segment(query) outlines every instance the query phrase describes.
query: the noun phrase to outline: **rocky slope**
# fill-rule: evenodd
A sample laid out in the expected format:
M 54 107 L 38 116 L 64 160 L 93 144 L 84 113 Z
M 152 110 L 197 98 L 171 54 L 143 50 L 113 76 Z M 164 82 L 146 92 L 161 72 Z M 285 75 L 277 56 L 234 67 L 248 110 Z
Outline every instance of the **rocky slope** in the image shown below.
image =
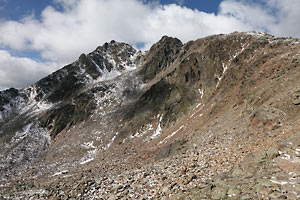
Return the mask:
M 88 55 L 82 54 L 77 61 L 46 77 L 30 87 L 19 90 L 9 89 L 0 93 L 0 197 L 7 199 L 100 199 L 227 199 L 272 199 L 281 198 L 296 199 L 300 197 L 299 183 L 300 175 L 299 149 L 300 73 L 300 39 L 284 38 L 277 38 L 267 34 L 251 32 L 212 36 L 182 44 L 178 39 L 165 36 L 147 52 L 140 52 L 126 44 L 113 41 L 106 43 Z

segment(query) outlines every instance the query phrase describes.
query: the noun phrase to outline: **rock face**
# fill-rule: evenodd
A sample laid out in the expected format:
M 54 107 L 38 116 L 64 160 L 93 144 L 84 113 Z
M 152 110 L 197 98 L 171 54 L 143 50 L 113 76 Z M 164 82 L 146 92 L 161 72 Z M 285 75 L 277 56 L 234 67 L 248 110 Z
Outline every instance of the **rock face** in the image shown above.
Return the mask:
M 250 32 L 211 36 L 184 44 L 178 39 L 165 36 L 146 52 L 141 52 L 126 44 L 113 41 L 97 48 L 92 53 L 80 55 L 78 60 L 24 89 L 9 89 L 0 93 L 0 198 L 15 199 L 61 199 L 80 198 L 125 199 L 162 198 L 181 199 L 195 198 L 206 199 L 226 199 L 281 198 L 296 199 L 300 197 L 299 183 L 298 140 L 299 125 L 300 45 L 298 39 L 278 38 L 266 34 Z
M 152 46 L 147 54 L 145 58 L 145 61 L 143 65 L 143 69 L 141 71 L 141 75 L 143 76 L 144 80 L 150 80 L 154 78 L 157 74 L 163 71 L 167 68 L 172 64 L 173 64 L 175 60 L 178 56 L 182 46 L 183 46 L 182 42 L 176 38 L 172 38 L 167 36 L 163 36 L 161 40 L 157 43 Z

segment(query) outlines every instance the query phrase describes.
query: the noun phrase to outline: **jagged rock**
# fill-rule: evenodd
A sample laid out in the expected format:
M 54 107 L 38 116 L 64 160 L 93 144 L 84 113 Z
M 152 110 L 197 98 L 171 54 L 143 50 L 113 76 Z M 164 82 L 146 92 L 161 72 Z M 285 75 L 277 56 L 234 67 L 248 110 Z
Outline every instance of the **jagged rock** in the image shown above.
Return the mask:
M 292 100 L 294 105 L 300 105 L 300 90 L 299 90 L 295 92 L 294 92 L 292 96 Z
M 144 63 L 143 68 L 141 71 L 142 75 L 143 73 L 144 80 L 148 80 L 152 79 L 158 74 L 167 68 L 174 62 L 178 55 L 182 46 L 183 46 L 182 42 L 176 38 L 169 37 L 167 36 L 163 36 L 160 41 L 153 45 L 150 49 L 145 59 Z
M 279 157 L 279 153 L 278 149 L 274 148 L 275 147 L 271 147 L 265 150 L 266 154 L 269 159 L 273 159 L 277 157 L 278 155 Z

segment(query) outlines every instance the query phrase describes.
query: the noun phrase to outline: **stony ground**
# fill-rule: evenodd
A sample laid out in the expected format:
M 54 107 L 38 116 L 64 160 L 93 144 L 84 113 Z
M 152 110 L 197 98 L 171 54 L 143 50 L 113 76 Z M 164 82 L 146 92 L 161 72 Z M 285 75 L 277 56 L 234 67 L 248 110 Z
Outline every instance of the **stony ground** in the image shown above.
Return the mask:
M 57 176 L 49 176 L 51 181 L 43 183 L 39 181 L 34 181 L 30 184 L 20 181 L 15 183 L 1 198 L 16 199 L 134 199 L 252 199 L 300 199 L 300 172 L 299 168 L 300 162 L 300 132 L 294 128 L 277 131 L 272 135 L 254 134 L 243 134 L 243 128 L 236 128 L 236 131 L 228 132 L 222 128 L 222 118 L 211 122 L 215 125 L 214 129 L 219 129 L 219 134 L 213 134 L 209 131 L 199 135 L 200 129 L 193 129 L 195 134 L 185 137 L 193 137 L 196 143 L 189 143 L 182 153 L 151 163 L 136 168 L 132 167 L 127 170 L 109 170 L 116 167 L 115 165 L 105 166 L 105 164 L 94 166 L 90 169 L 78 169 L 81 173 L 71 172 L 63 172 Z M 240 133 L 240 137 L 232 137 L 238 133 Z M 232 121 L 238 120 L 236 116 Z M 104 173 L 106 171 L 111 173 Z

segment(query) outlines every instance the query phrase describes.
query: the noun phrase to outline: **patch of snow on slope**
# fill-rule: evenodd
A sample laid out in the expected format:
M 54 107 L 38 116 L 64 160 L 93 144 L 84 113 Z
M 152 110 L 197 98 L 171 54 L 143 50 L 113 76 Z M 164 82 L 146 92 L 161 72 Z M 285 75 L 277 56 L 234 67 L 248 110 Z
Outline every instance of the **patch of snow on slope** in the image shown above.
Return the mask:
M 36 101 L 37 92 L 35 86 L 31 86 L 27 88 L 21 90 L 22 95 L 23 95 L 27 96 L 25 98 L 21 96 L 16 97 L 15 99 L 11 99 L 9 104 L 4 106 L 6 114 L 7 115 L 14 113 L 21 114 L 28 112 L 36 113 L 47 110 L 53 106 L 53 104 L 46 102 L 42 100 L 40 101 Z
M 119 132 L 117 132 L 113 137 L 109 143 L 107 145 L 105 149 L 105 150 L 109 148 L 110 148 L 110 147 L 113 143 L 117 136 L 118 136 Z
M 196 107 L 195 109 L 198 109 L 201 106 L 201 108 L 199 110 L 197 110 L 189 118 L 192 118 L 197 113 L 202 110 L 203 107 L 203 105 L 200 103 Z M 202 116 L 202 113 L 199 115 Z M 201 105 L 202 105 L 202 106 Z
M 96 67 L 96 70 L 102 74 L 103 74 L 103 72 L 97 63 L 92 59 L 91 60 Z
M 104 70 L 100 70 L 102 69 L 93 61 L 92 61 L 95 65 L 97 69 L 103 75 L 99 77 L 98 78 L 97 80 L 93 80 L 93 82 L 101 82 L 105 81 L 112 80 L 121 75 L 122 74 L 117 68 L 117 64 L 113 57 L 109 54 L 107 54 L 104 56 L 113 67 L 110 72 L 109 70 L 108 72 L 106 65 L 105 67 L 105 63 L 103 63 L 104 67 Z M 137 53 L 133 54 L 135 55 L 131 55 L 131 56 L 129 59 L 131 64 L 127 64 L 126 61 L 124 61 L 119 58 L 120 61 L 122 66 L 125 68 L 124 72 L 128 72 L 136 69 L 137 67 L 135 63 L 134 63 L 139 54 Z
M 133 55 L 131 55 L 129 59 L 131 64 L 129 65 L 125 65 L 125 67 L 126 71 L 130 71 L 136 69 L 137 67 L 137 65 L 135 63 L 137 58 L 143 54 L 142 52 L 137 52 Z
M 228 67 L 229 66 L 227 66 L 223 63 L 222 62 L 223 73 L 221 74 L 223 74 L 227 71 Z
M 281 156 L 281 158 L 289 161 L 291 160 L 291 156 L 289 154 L 285 153 L 284 152 L 284 156 Z
M 33 112 L 36 113 L 44 111 L 50 109 L 54 104 L 49 103 L 42 101 L 41 101 L 37 103 L 35 108 Z
M 288 182 L 284 181 L 280 181 L 282 182 L 274 180 L 270 180 L 271 182 L 276 184 L 283 185 L 288 184 Z
M 185 126 L 183 125 L 181 126 L 180 127 L 180 128 L 172 133 L 173 134 L 168 135 L 166 138 L 159 142 L 161 143 L 158 144 L 161 144 L 165 142 L 170 138 L 172 137 L 181 130 L 185 128 Z
M 79 73 L 78 73 L 74 76 L 78 75 L 76 76 L 81 75 L 79 76 L 83 75 L 85 76 L 85 80 L 82 80 L 83 83 L 87 82 L 88 83 L 94 82 L 94 80 L 89 73 L 88 74 L 84 68 L 86 65 L 84 64 L 80 64 L 79 69 Z
M 113 69 L 116 69 L 117 65 L 111 54 L 107 54 L 104 56 L 105 60 L 106 58 L 111 65 L 112 63 Z
M 204 95 L 204 89 L 198 89 L 198 93 L 199 92 L 201 96 L 199 97 L 202 99 Z
M 93 161 L 97 152 L 97 148 L 93 145 L 93 141 L 91 142 L 87 142 L 81 145 L 83 148 L 88 149 L 94 149 L 92 150 L 87 151 L 87 155 L 82 158 L 79 162 L 81 165 L 84 164 L 85 164 L 92 161 L 92 159 Z
M 130 135 L 131 140 L 132 139 L 136 137 L 141 137 L 150 131 L 154 131 L 153 130 L 152 124 L 146 124 L 146 125 L 140 128 L 137 132 L 132 135 Z
M 27 125 L 20 131 L 16 132 L 16 133 L 12 139 L 11 138 L 11 143 L 17 144 L 15 143 L 17 143 L 27 136 L 27 134 L 28 134 L 33 123 L 31 123 Z
M 68 170 L 65 170 L 58 172 L 52 175 L 53 176 L 61 175 L 64 174 L 68 173 Z
M 10 145 L 14 145 L 18 143 L 22 140 L 25 139 L 29 141 L 29 143 L 31 142 L 35 142 L 36 139 L 41 140 L 38 142 L 42 142 L 44 140 L 45 143 L 49 146 L 51 142 L 51 138 L 47 130 L 43 128 L 42 129 L 38 123 L 28 123 L 21 131 L 17 131 L 13 137 L 12 138 L 10 143 L 12 144 Z
M 120 105 L 122 101 L 122 99 L 120 95 L 122 94 L 122 89 L 120 85 L 116 85 L 112 84 L 113 85 L 106 86 L 104 86 L 109 88 L 107 90 L 96 93 L 94 93 L 94 98 L 96 101 L 97 106 L 99 114 L 101 115 L 105 115 L 106 113 L 106 109 L 112 110 L 112 106 Z
M 87 149 L 94 148 L 95 150 L 96 147 L 92 144 L 94 143 L 92 140 L 91 142 L 87 142 L 81 145 L 83 147 Z
M 217 76 L 218 80 L 216 87 L 217 89 L 224 75 L 228 68 L 228 66 L 223 63 L 222 64 L 223 71 L 221 76 Z M 240 54 L 238 52 L 235 56 L 234 54 L 234 58 L 238 55 Z
M 222 76 L 218 77 L 220 76 L 216 76 L 218 79 L 218 81 L 216 85 L 216 87 L 217 89 L 223 77 L 223 74 Z
M 218 81 L 216 87 L 217 89 L 219 85 L 223 78 L 225 74 L 228 69 L 228 66 L 223 63 L 222 64 L 223 71 L 221 76 L 217 76 L 216 74 L 217 79 L 218 77 Z M 241 50 L 236 52 L 229 61 L 230 62 L 243 52 L 245 50 L 246 46 L 250 45 L 246 43 L 245 44 L 241 44 L 242 46 Z
M 45 102 L 44 100 L 38 101 L 36 101 L 37 93 L 35 86 L 30 86 L 23 91 L 27 93 L 30 91 L 29 94 L 27 102 L 27 106 L 21 110 L 21 113 L 25 113 L 26 112 L 30 109 L 31 109 L 33 113 L 38 113 L 47 110 L 53 106 L 53 104 L 51 103 Z
M 153 135 L 150 137 L 152 139 L 157 138 L 161 133 L 162 132 L 161 123 L 163 116 L 162 115 L 158 115 L 159 120 L 157 128 Z
M 246 32 L 247 35 L 249 35 L 257 37 L 262 37 L 266 35 L 266 33 L 260 32 L 252 31 L 250 32 Z
M 81 165 L 85 164 L 94 160 L 95 159 L 95 155 L 97 151 L 98 150 L 90 150 L 92 151 L 88 151 L 88 155 L 87 156 L 83 158 L 79 161 Z
M 95 80 L 92 81 L 95 82 L 101 82 L 105 81 L 112 80 L 121 75 L 121 72 L 118 71 L 114 69 L 113 68 L 110 72 L 104 73 Z
M 32 160 L 38 156 L 46 149 L 50 146 L 51 142 L 51 138 L 49 133 L 45 128 L 40 127 L 39 123 L 30 123 L 23 127 L 23 129 L 15 133 L 11 140 L 7 143 L 5 143 L 5 147 L 7 150 L 4 155 L 0 158 L 0 168 L 5 169 L 6 167 L 10 167 L 11 163 L 18 165 L 22 165 Z

